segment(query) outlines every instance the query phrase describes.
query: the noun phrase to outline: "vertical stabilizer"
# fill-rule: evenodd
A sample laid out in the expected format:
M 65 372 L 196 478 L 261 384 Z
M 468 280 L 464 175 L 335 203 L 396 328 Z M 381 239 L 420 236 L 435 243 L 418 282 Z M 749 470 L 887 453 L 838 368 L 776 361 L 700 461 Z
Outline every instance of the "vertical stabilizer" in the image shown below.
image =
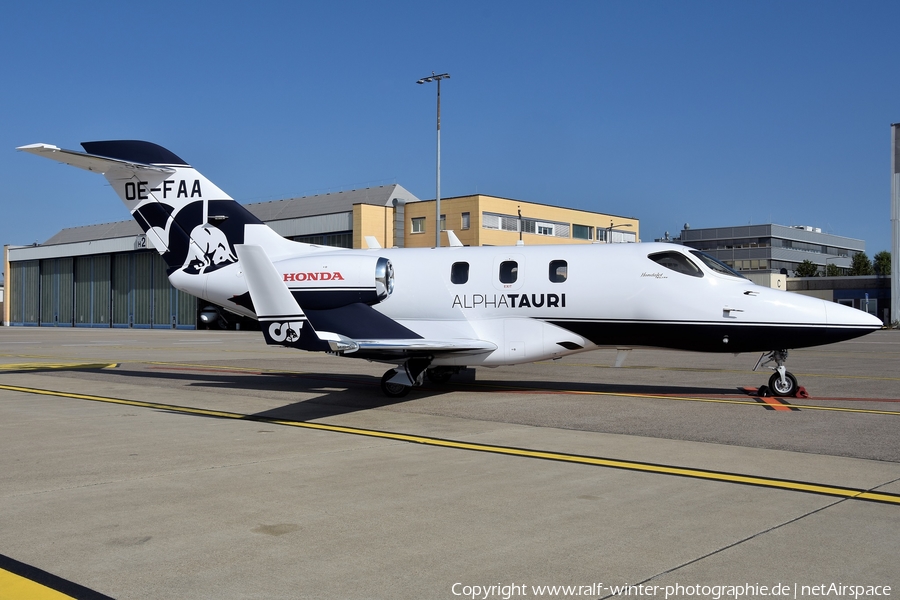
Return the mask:
M 227 194 L 175 154 L 153 143 L 140 141 L 117 140 L 113 141 L 86 142 L 82 144 L 88 155 L 116 160 L 131 166 L 113 166 L 103 173 L 172 271 L 177 268 L 194 275 L 212 272 L 237 261 L 234 245 L 243 243 L 245 225 L 262 225 L 259 220 Z M 168 169 L 166 173 L 141 169 L 136 165 L 148 165 Z

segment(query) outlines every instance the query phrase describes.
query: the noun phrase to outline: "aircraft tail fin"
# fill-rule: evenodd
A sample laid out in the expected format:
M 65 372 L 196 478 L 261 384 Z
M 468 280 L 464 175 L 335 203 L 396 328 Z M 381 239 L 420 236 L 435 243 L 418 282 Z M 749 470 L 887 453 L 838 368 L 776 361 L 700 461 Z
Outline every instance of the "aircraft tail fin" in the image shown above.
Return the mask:
M 236 249 L 248 287 L 253 308 L 260 323 L 267 344 L 288 346 L 313 351 L 352 352 L 359 348 L 354 341 L 335 333 L 316 331 L 293 296 L 262 246 L 238 244 Z
M 115 140 L 82 143 L 85 152 L 62 149 L 48 144 L 31 144 L 17 149 L 23 151 L 104 175 L 168 266 L 170 271 L 180 270 L 192 275 L 209 273 L 236 262 L 235 245 L 245 243 L 261 245 L 273 256 L 283 255 L 307 245 L 289 241 L 278 235 L 241 205 L 179 157 L 161 146 L 146 141 Z

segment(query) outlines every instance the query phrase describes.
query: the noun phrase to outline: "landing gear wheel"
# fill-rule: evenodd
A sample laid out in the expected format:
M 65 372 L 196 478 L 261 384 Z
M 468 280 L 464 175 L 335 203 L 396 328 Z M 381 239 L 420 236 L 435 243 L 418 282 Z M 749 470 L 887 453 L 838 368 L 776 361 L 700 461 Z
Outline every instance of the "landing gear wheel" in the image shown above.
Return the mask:
M 409 393 L 411 387 L 401 384 L 388 382 L 398 372 L 392 368 L 382 376 L 380 385 L 383 393 L 387 396 L 393 398 L 398 398 L 403 397 Z
M 778 396 L 795 396 L 798 389 L 798 382 L 794 375 L 789 372 L 785 372 L 785 381 L 783 384 L 779 373 L 776 372 L 770 377 L 768 385 L 771 391 Z
M 426 374 L 427 378 L 433 383 L 438 384 L 443 384 L 450 380 L 453 372 L 449 369 L 439 367 L 437 368 L 427 369 Z

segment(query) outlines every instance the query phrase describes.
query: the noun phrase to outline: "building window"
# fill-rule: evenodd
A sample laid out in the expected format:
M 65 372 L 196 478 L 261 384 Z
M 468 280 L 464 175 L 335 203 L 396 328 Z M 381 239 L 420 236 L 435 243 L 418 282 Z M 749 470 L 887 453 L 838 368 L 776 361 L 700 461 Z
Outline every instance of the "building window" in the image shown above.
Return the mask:
M 416 217 L 411 219 L 411 233 L 425 233 L 425 217 Z
M 291 237 L 292 240 L 310 244 L 338 247 L 348 249 L 353 247 L 352 240 L 353 236 L 352 232 L 344 232 L 342 233 L 334 233 L 305 236 L 299 236 Z
M 551 224 L 539 222 L 536 225 L 536 233 L 539 235 L 554 236 L 554 226 Z
M 441 214 L 439 218 L 440 231 L 446 231 L 446 216 L 445 214 Z
M 549 280 L 554 283 L 561 283 L 566 281 L 567 277 L 567 262 L 564 260 L 555 260 L 550 262 L 549 267 Z
M 482 216 L 482 228 L 487 229 L 497 229 L 505 231 L 519 232 L 564 238 L 569 238 L 571 226 L 567 223 L 544 221 L 538 221 L 532 218 L 484 212 Z
M 589 240 L 593 240 L 593 227 L 575 224 L 573 225 L 572 234 L 573 238 L 578 239 Z
M 463 212 L 461 216 L 461 223 L 462 221 L 461 229 L 466 230 L 470 228 L 470 212 Z
M 454 284 L 463 284 L 467 283 L 469 274 L 469 263 L 465 262 L 455 262 L 451 268 L 451 282 Z
M 508 284 L 516 283 L 518 266 L 516 261 L 505 261 L 500 264 L 500 271 L 499 275 L 501 283 Z

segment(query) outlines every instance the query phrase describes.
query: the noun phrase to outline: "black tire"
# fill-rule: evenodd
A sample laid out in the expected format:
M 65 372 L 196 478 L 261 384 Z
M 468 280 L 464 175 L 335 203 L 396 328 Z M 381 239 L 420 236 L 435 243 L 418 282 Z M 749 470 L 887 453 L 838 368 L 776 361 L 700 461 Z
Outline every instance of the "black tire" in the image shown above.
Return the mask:
M 794 375 L 789 372 L 785 372 L 786 386 L 781 384 L 781 378 L 778 372 L 776 372 L 770 377 L 768 385 L 772 393 L 773 393 L 777 396 L 795 396 L 799 387 L 797 380 Z
M 398 398 L 406 396 L 410 390 L 410 386 L 406 386 L 401 384 L 387 382 L 398 372 L 393 369 L 386 372 L 381 379 L 381 388 L 383 393 L 390 398 Z
M 452 371 L 450 369 L 440 368 L 434 368 L 426 370 L 426 375 L 429 380 L 430 381 L 435 384 L 444 384 L 449 381 L 452 375 Z

